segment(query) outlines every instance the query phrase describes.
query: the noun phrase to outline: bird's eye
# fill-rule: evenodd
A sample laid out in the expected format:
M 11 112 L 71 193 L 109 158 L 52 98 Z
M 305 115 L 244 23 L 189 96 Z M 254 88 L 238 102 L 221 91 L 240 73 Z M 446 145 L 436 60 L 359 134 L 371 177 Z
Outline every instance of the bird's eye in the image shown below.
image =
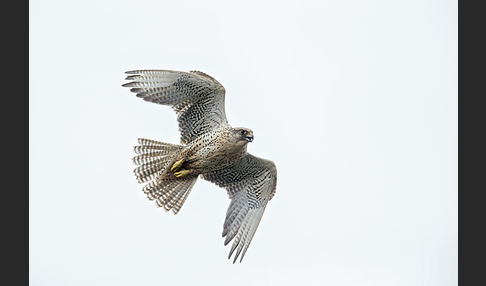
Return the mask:
M 245 131 L 243 130 L 240 131 L 241 134 L 245 134 Z

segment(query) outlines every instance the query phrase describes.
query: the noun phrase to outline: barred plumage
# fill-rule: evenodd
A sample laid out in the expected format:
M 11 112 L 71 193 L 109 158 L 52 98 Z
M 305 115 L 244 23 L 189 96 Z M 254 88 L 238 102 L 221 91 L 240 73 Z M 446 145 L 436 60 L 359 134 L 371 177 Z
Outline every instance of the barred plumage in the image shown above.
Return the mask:
M 138 140 L 140 145 L 133 147 L 136 154 L 141 154 L 132 158 L 133 163 L 139 166 L 133 170 L 139 183 L 144 183 L 153 179 L 162 174 L 162 173 L 173 160 L 173 156 L 177 155 L 177 152 L 181 150 L 182 146 L 160 142 L 148 139 L 141 138 Z
M 134 151 L 137 155 L 132 160 L 137 167 L 134 172 L 138 181 L 145 184 L 142 189 L 149 199 L 154 201 L 158 207 L 162 207 L 167 211 L 179 212 L 199 176 L 226 189 L 231 201 L 227 211 L 222 234 L 225 246 L 233 240 L 228 259 L 234 254 L 233 263 L 239 258 L 241 262 L 255 234 L 268 202 L 275 194 L 277 177 L 275 164 L 271 161 L 259 158 L 246 152 L 247 143 L 253 141 L 253 132 L 245 128 L 233 128 L 228 124 L 224 108 L 225 88 L 212 77 L 200 71 L 185 72 L 166 70 L 136 70 L 127 72 L 129 83 L 123 84 L 139 97 L 147 101 L 163 105 L 171 106 L 176 113 L 181 137 L 181 145 L 170 144 L 148 139 L 138 139 L 139 145 L 134 147 Z
M 149 181 L 154 179 L 157 175 L 160 175 L 163 171 L 166 164 L 162 163 L 145 166 L 137 167 L 134 171 L 136 177 L 138 182 L 141 183 L 145 183 Z
M 155 151 L 151 153 L 147 153 L 136 156 L 132 158 L 132 160 L 135 165 L 141 165 L 153 162 L 167 156 L 172 152 L 167 150 L 163 150 L 161 151 Z
M 197 177 L 193 177 L 182 180 L 176 180 L 160 181 L 152 183 L 151 187 L 144 190 L 147 194 L 149 199 L 154 200 L 158 207 L 163 207 L 167 211 L 171 210 L 176 214 L 178 213 L 186 199 L 197 179 Z

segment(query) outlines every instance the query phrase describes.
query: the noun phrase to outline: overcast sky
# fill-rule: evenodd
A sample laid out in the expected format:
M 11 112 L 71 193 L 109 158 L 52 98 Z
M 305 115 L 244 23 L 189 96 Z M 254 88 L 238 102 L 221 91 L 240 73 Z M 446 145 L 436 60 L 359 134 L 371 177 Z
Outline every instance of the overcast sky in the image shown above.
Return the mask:
M 457 57 L 458 46 L 457 1 L 419 0 L 393 1 L 244 1 L 88 0 L 82 1 L 30 0 L 29 144 L 30 178 L 29 219 L 30 285 L 329 285 L 344 286 L 457 285 L 457 154 L 458 139 L 457 114 Z M 141 137 L 179 144 L 176 114 L 168 107 L 144 102 L 122 87 L 125 71 L 135 69 L 200 70 L 216 78 L 226 88 L 226 111 L 230 125 L 252 128 L 256 139 L 247 147 L 251 154 L 275 161 L 278 171 L 277 195 L 270 201 L 243 263 L 232 264 L 227 258 L 230 246 L 223 246 L 222 227 L 229 201 L 226 191 L 200 178 L 178 215 L 165 212 L 147 199 L 135 179 L 131 160 L 136 139 Z

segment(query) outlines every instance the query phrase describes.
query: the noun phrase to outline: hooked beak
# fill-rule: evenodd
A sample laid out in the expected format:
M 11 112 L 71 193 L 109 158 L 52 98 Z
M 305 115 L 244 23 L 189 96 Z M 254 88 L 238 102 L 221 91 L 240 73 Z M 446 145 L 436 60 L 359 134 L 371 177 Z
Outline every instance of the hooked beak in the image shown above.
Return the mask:
M 248 134 L 245 138 L 249 141 L 247 142 L 252 142 L 254 138 L 253 133 Z

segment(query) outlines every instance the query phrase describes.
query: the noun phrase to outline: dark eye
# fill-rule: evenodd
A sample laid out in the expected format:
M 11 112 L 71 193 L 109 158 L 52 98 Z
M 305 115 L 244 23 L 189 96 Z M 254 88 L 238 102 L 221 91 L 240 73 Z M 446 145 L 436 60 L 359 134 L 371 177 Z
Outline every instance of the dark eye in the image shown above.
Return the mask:
M 245 131 L 243 130 L 240 131 L 241 134 L 245 134 Z

